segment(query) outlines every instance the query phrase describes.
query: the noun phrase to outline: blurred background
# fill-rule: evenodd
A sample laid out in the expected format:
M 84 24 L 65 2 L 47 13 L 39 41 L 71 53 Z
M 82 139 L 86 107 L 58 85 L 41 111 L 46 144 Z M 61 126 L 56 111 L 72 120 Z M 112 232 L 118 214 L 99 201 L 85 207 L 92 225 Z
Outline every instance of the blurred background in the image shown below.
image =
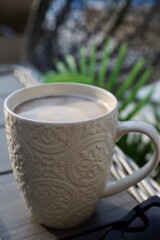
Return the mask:
M 33 0 L 0 0 L 0 64 L 5 63 L 16 63 L 20 62 L 20 60 L 21 50 L 24 38 L 24 34 L 29 14 Z
M 51 68 L 51 61 L 55 55 L 60 57 L 68 52 L 72 52 L 82 44 L 95 41 L 101 47 L 108 37 L 113 37 L 115 46 L 119 42 L 127 42 L 129 46 L 128 53 L 128 63 L 134 61 L 134 59 L 143 55 L 149 64 L 154 65 L 154 74 L 152 74 L 152 80 L 158 79 L 160 74 L 160 0 L 129 0 L 74 0 L 70 1 L 60 0 L 0 0 L 0 64 L 7 63 L 21 63 L 23 53 L 26 55 L 29 61 L 43 71 L 46 67 Z

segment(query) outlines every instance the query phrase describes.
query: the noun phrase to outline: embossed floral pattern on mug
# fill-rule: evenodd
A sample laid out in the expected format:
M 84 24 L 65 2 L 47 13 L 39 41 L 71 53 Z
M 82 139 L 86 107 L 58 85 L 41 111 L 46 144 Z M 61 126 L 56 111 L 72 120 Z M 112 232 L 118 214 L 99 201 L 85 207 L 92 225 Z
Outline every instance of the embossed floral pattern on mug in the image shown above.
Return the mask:
M 23 193 L 31 212 L 41 222 L 48 222 L 48 225 L 58 227 L 62 224 L 66 227 L 70 226 L 75 222 L 80 223 L 84 217 L 84 208 L 86 216 L 90 216 L 97 203 L 97 198 L 102 190 L 99 186 L 104 180 L 110 168 L 110 161 L 108 161 L 112 156 L 113 142 L 111 138 L 112 134 L 106 123 L 106 119 L 102 120 L 100 119 L 91 124 L 85 123 L 82 128 L 78 123 L 74 126 L 45 126 L 41 124 L 24 122 L 11 116 L 7 117 L 7 137 L 9 141 L 9 148 L 13 167 L 19 187 Z M 73 220 L 68 222 L 68 217 Z M 112 124 L 115 123 L 113 119 Z M 46 206 L 45 208 L 40 206 Z M 14 127 L 12 126 L 14 122 Z M 101 187 L 103 188 L 103 183 Z
M 57 153 L 62 151 L 66 149 L 73 144 L 75 140 L 78 136 L 80 130 L 78 125 L 72 126 L 49 126 L 44 126 L 41 124 L 27 124 L 23 122 L 20 122 L 20 129 L 21 133 L 26 141 L 29 143 L 27 144 L 32 144 L 33 147 L 41 152 L 50 153 Z

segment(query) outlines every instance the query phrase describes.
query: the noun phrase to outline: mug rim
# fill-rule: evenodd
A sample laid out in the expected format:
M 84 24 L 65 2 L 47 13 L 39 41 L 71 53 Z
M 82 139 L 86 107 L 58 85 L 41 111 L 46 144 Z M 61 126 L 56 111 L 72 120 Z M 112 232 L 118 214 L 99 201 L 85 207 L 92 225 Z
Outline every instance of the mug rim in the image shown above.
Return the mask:
M 64 125 L 77 124 L 94 121 L 100 119 L 113 113 L 118 107 L 118 102 L 116 97 L 110 92 L 100 87 L 95 86 L 90 84 L 79 83 L 67 82 L 54 82 L 52 83 L 38 84 L 33 86 L 22 88 L 15 91 L 7 96 L 4 102 L 4 110 L 5 110 L 13 116 L 21 120 L 29 122 L 32 122 L 36 124 L 59 125 Z M 49 86 L 54 86 L 60 85 L 81 86 L 87 88 L 91 88 L 102 92 L 110 97 L 114 102 L 114 107 L 108 111 L 104 114 L 100 115 L 100 116 L 84 120 L 75 121 L 65 122 L 59 122 L 43 121 L 25 117 L 21 116 L 18 114 L 17 114 L 8 106 L 10 101 L 17 95 L 24 92 L 28 91 L 28 93 L 31 89 L 44 88 L 49 88 Z M 28 101 L 34 99 L 34 97 L 31 98 L 25 101 Z M 19 103 L 18 102 L 17 106 L 22 103 L 23 103 L 23 101 Z M 47 94 L 42 97 L 50 96 Z M 74 92 L 73 95 L 71 96 L 74 96 Z M 40 97 L 43 95 L 39 96 Z

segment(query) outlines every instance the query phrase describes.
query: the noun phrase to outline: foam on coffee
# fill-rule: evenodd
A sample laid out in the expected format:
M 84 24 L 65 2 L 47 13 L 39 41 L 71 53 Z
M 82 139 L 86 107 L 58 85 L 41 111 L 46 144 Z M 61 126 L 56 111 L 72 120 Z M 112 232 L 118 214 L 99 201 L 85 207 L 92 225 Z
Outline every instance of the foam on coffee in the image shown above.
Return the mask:
M 105 114 L 108 110 L 106 104 L 97 100 L 93 98 L 82 97 L 72 96 L 48 96 L 50 97 L 45 97 L 34 99 L 24 102 L 17 106 L 14 110 L 15 113 L 23 117 L 30 119 L 42 121 L 61 123 L 87 120 L 95 118 Z

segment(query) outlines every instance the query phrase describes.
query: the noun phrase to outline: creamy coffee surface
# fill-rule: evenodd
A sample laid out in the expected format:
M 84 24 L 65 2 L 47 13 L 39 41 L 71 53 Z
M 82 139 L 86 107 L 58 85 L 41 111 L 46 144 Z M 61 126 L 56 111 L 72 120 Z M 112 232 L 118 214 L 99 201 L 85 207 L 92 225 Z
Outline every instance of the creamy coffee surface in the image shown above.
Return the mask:
M 48 97 L 38 98 L 24 102 L 17 106 L 14 110 L 15 113 L 23 117 L 30 119 L 42 121 L 53 122 L 58 123 L 73 122 L 92 119 L 100 116 L 105 114 L 108 111 L 106 104 L 95 99 L 87 98 L 72 96 L 50 96 Z

